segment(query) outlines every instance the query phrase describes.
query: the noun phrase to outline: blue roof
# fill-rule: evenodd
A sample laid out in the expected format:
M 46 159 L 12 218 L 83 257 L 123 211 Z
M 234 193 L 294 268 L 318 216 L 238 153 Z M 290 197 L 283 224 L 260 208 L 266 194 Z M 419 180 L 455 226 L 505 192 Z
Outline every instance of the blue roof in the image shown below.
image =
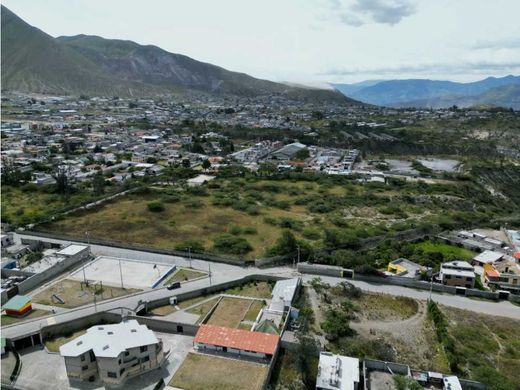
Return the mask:
M 16 295 L 16 296 L 10 299 L 3 307 L 3 309 L 14 310 L 18 310 L 22 308 L 24 306 L 32 300 L 29 296 L 21 295 Z

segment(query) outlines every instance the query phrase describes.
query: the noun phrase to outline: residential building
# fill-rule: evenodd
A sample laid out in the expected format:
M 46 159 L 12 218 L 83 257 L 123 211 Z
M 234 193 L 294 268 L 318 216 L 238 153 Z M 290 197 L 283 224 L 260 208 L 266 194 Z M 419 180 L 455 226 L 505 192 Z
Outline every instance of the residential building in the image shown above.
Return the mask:
M 388 264 L 387 270 L 386 274 L 417 279 L 420 279 L 422 273 L 426 273 L 427 275 L 431 275 L 431 268 L 420 265 L 409 260 L 404 258 L 400 258 L 393 261 Z
M 290 279 L 281 280 L 277 281 L 273 289 L 272 295 L 272 299 L 268 310 L 284 312 L 286 310 L 292 305 L 293 301 L 301 282 L 301 278 L 294 278 Z
M 212 176 L 202 174 L 187 180 L 187 183 L 189 187 L 199 186 L 208 182 L 214 179 L 216 177 Z
M 493 264 L 497 261 L 501 260 L 504 256 L 504 254 L 499 252 L 494 251 L 486 250 L 473 258 L 472 263 L 474 265 L 480 266 L 484 266 L 486 264 Z
M 94 326 L 88 329 L 86 334 L 82 335 L 60 347 L 60 354 L 64 357 L 67 374 L 70 380 L 94 380 L 99 378 L 104 384 L 118 386 L 123 384 L 127 378 L 147 372 L 161 366 L 165 360 L 162 341 L 157 338 L 145 325 L 141 325 L 134 319 L 117 324 Z
M 359 366 L 359 359 L 355 358 L 338 355 L 335 355 L 329 352 L 321 352 L 320 354 L 316 387 L 317 390 L 353 390 L 357 389 L 360 381 Z
M 250 358 L 265 359 L 270 360 L 277 350 L 279 341 L 279 337 L 273 334 L 244 330 L 204 324 L 200 326 L 193 343 L 195 348 L 200 352 L 227 353 Z
M 442 263 L 439 276 L 442 284 L 452 286 L 471 288 L 474 287 L 475 279 L 475 274 L 474 269 L 472 265 L 465 261 L 451 261 L 453 262 Z
M 494 287 L 502 290 L 506 290 L 519 293 L 520 291 L 520 265 L 512 261 L 502 261 L 494 264 L 486 264 L 484 267 L 484 282 L 489 286 L 494 286 Z
M 291 143 L 273 152 L 269 155 L 269 159 L 278 160 L 286 160 L 284 161 L 290 160 L 301 150 L 305 149 L 307 147 L 303 144 L 299 143 Z

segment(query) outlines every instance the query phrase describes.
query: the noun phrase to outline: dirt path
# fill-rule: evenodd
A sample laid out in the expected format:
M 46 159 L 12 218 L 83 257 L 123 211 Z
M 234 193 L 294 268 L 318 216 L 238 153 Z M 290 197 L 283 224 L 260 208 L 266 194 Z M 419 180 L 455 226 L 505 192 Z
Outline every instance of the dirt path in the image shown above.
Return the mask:
M 418 301 L 418 311 L 412 316 L 404 320 L 391 321 L 375 320 L 362 320 L 358 322 L 351 322 L 351 327 L 359 333 L 365 335 L 369 335 L 380 332 L 389 333 L 394 337 L 400 338 L 408 342 L 412 337 L 417 336 L 419 332 L 422 333 L 423 325 L 426 314 L 426 304 L 422 301 Z

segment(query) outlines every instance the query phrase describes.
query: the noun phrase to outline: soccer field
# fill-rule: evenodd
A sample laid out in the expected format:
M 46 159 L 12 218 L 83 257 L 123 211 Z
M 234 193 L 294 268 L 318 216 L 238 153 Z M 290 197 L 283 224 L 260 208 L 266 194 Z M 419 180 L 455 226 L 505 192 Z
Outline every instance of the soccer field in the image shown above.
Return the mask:
M 166 274 L 171 272 L 174 265 L 141 261 L 130 260 L 104 256 L 100 256 L 86 265 L 84 270 L 86 279 L 90 281 L 102 282 L 104 284 L 114 286 L 121 287 L 121 272 L 124 287 L 142 288 L 151 288 L 155 281 Z M 72 279 L 80 280 L 84 280 L 83 267 L 71 274 Z

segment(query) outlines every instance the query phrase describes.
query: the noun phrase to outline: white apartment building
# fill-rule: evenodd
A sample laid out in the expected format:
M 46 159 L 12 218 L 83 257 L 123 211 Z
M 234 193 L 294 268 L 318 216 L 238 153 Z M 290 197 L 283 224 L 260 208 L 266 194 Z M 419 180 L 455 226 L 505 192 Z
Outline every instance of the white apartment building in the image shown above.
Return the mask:
M 145 325 L 141 325 L 135 320 L 128 320 L 118 324 L 94 326 L 88 329 L 86 334 L 82 335 L 60 347 L 60 353 L 64 358 L 68 377 L 72 380 L 95 380 L 100 379 L 103 383 L 114 386 L 121 386 L 127 378 L 144 373 L 160 366 L 165 360 L 162 341 L 157 338 Z

